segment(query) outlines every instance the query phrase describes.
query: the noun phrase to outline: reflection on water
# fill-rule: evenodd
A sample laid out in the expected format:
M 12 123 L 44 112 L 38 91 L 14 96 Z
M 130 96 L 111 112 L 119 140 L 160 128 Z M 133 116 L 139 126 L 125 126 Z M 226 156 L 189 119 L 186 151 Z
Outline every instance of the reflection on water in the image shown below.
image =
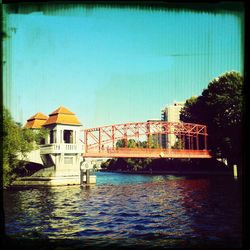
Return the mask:
M 219 243 L 223 246 L 228 244 L 238 246 L 241 241 L 241 228 L 242 222 L 241 215 L 241 185 L 231 177 L 220 176 L 192 178 L 188 177 L 140 175 L 105 173 L 98 173 L 96 186 L 85 187 L 81 188 L 79 186 L 15 190 L 4 191 L 5 225 L 7 234 L 17 237 L 25 237 L 59 239 L 93 239 L 100 242 L 118 241 L 122 244 L 144 244 L 156 246 L 182 246 L 193 241 Z M 177 242 L 170 243 L 174 240 L 182 240 Z

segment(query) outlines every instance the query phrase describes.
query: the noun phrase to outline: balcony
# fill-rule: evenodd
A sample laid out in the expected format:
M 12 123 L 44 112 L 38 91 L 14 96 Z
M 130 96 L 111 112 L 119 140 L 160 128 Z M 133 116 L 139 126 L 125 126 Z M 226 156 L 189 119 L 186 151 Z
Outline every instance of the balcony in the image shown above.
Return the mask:
M 57 144 L 56 143 L 52 144 L 40 145 L 40 154 L 54 154 L 71 153 L 83 153 L 83 145 L 79 144 Z

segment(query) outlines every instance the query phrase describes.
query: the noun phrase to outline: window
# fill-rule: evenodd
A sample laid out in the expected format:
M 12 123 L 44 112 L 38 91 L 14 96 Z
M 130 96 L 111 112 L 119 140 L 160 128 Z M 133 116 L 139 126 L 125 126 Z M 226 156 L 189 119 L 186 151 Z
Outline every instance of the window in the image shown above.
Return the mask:
M 64 157 L 64 164 L 71 164 L 72 166 L 73 162 L 73 157 Z
M 64 130 L 63 133 L 63 137 L 64 143 L 73 143 L 73 130 Z
M 45 143 L 45 138 L 41 138 L 40 141 L 40 145 L 44 145 Z
M 50 133 L 50 143 L 56 143 L 56 130 L 51 130 Z
M 49 135 L 49 139 L 50 143 L 54 143 L 54 131 L 52 130 L 50 130 Z

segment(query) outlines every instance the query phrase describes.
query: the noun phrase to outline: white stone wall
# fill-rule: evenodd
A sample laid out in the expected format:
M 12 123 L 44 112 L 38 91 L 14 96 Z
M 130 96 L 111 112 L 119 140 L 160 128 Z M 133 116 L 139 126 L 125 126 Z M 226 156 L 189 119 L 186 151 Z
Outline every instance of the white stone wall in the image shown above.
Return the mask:
M 26 157 L 24 157 L 20 154 L 22 153 L 19 153 L 17 158 L 20 160 L 24 160 L 30 162 L 41 164 L 43 164 L 40 154 L 40 149 L 35 149 L 37 150 L 34 150 L 28 153 Z

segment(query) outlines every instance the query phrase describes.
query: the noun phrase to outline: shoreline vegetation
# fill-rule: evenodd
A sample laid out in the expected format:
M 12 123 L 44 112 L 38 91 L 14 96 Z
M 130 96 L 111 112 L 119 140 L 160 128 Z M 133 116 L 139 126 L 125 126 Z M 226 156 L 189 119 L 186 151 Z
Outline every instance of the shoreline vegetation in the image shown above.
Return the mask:
M 222 175 L 233 175 L 233 168 L 227 165 L 222 162 L 215 159 L 153 159 L 128 159 L 118 158 L 116 159 L 111 159 L 101 165 L 100 172 L 113 172 L 118 173 L 141 174 L 172 174 L 176 175 L 193 174 L 205 174 L 211 175 L 215 174 Z M 241 172 L 238 173 L 241 175 Z

